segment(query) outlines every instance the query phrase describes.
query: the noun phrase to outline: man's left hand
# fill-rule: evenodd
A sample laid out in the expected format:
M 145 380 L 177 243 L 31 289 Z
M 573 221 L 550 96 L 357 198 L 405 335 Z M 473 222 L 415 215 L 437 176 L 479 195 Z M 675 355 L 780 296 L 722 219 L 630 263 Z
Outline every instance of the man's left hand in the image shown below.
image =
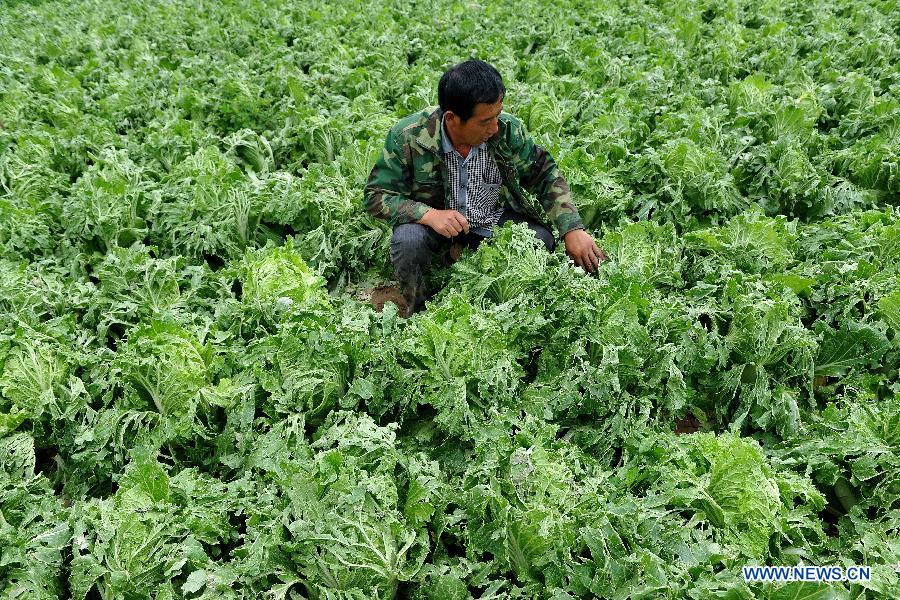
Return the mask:
M 591 236 L 581 229 L 577 229 L 567 232 L 563 237 L 567 254 L 575 261 L 576 265 L 580 266 L 587 272 L 594 272 L 601 262 L 606 260 L 606 256 L 602 249 L 599 248 Z

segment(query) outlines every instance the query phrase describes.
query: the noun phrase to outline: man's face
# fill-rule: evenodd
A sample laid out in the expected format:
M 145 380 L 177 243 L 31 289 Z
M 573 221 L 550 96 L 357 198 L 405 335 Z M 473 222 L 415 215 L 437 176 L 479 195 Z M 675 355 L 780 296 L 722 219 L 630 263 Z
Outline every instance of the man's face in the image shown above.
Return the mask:
M 498 120 L 503 104 L 502 97 L 494 104 L 480 103 L 475 105 L 473 114 L 467 121 L 463 122 L 451 111 L 447 112 L 448 128 L 455 144 L 469 145 L 473 147 L 481 144 L 497 133 L 498 129 Z

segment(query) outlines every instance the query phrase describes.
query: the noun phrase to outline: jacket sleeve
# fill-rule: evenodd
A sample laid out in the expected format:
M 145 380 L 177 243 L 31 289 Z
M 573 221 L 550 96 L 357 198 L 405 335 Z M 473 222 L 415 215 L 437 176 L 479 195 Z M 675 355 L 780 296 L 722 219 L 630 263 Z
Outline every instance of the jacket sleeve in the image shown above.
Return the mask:
M 411 200 L 411 176 L 408 144 L 400 144 L 398 132 L 393 128 L 388 134 L 383 151 L 376 161 L 364 189 L 364 200 L 367 211 L 374 216 L 385 220 L 394 225 L 418 221 L 431 207 L 423 203 Z
M 556 226 L 560 236 L 574 229 L 585 229 L 573 199 L 567 182 L 559 170 L 552 156 L 543 148 L 535 143 L 526 131 L 524 125 L 516 119 L 510 119 L 507 142 L 518 168 L 522 187 L 536 196 L 550 219 Z

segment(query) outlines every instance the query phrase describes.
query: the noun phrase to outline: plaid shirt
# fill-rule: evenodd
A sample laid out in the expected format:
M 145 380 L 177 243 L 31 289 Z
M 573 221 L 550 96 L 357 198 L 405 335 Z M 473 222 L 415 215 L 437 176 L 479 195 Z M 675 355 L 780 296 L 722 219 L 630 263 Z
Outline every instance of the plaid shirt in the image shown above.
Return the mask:
M 448 168 L 451 196 L 448 208 L 458 211 L 464 215 L 469 222 L 470 230 L 484 236 L 490 236 L 492 227 L 497 223 L 503 211 L 503 207 L 499 200 L 501 181 L 501 174 L 493 157 L 488 150 L 485 142 L 471 149 L 466 158 L 462 157 L 453 146 L 442 119 L 442 148 L 444 160 Z

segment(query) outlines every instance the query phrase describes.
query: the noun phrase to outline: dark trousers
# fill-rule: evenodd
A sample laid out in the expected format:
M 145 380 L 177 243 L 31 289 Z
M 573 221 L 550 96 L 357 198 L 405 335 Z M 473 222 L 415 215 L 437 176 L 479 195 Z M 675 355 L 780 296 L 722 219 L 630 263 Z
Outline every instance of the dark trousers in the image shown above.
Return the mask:
M 422 285 L 423 276 L 430 271 L 435 255 L 446 252 L 452 243 L 459 243 L 475 250 L 485 237 L 472 232 L 449 239 L 442 236 L 426 225 L 415 223 L 400 224 L 394 228 L 391 243 L 391 260 L 411 313 L 420 309 L 425 300 L 426 295 Z M 537 221 L 506 208 L 498 222 L 498 227 L 509 221 L 526 223 L 548 250 L 553 252 L 556 244 L 552 232 Z

